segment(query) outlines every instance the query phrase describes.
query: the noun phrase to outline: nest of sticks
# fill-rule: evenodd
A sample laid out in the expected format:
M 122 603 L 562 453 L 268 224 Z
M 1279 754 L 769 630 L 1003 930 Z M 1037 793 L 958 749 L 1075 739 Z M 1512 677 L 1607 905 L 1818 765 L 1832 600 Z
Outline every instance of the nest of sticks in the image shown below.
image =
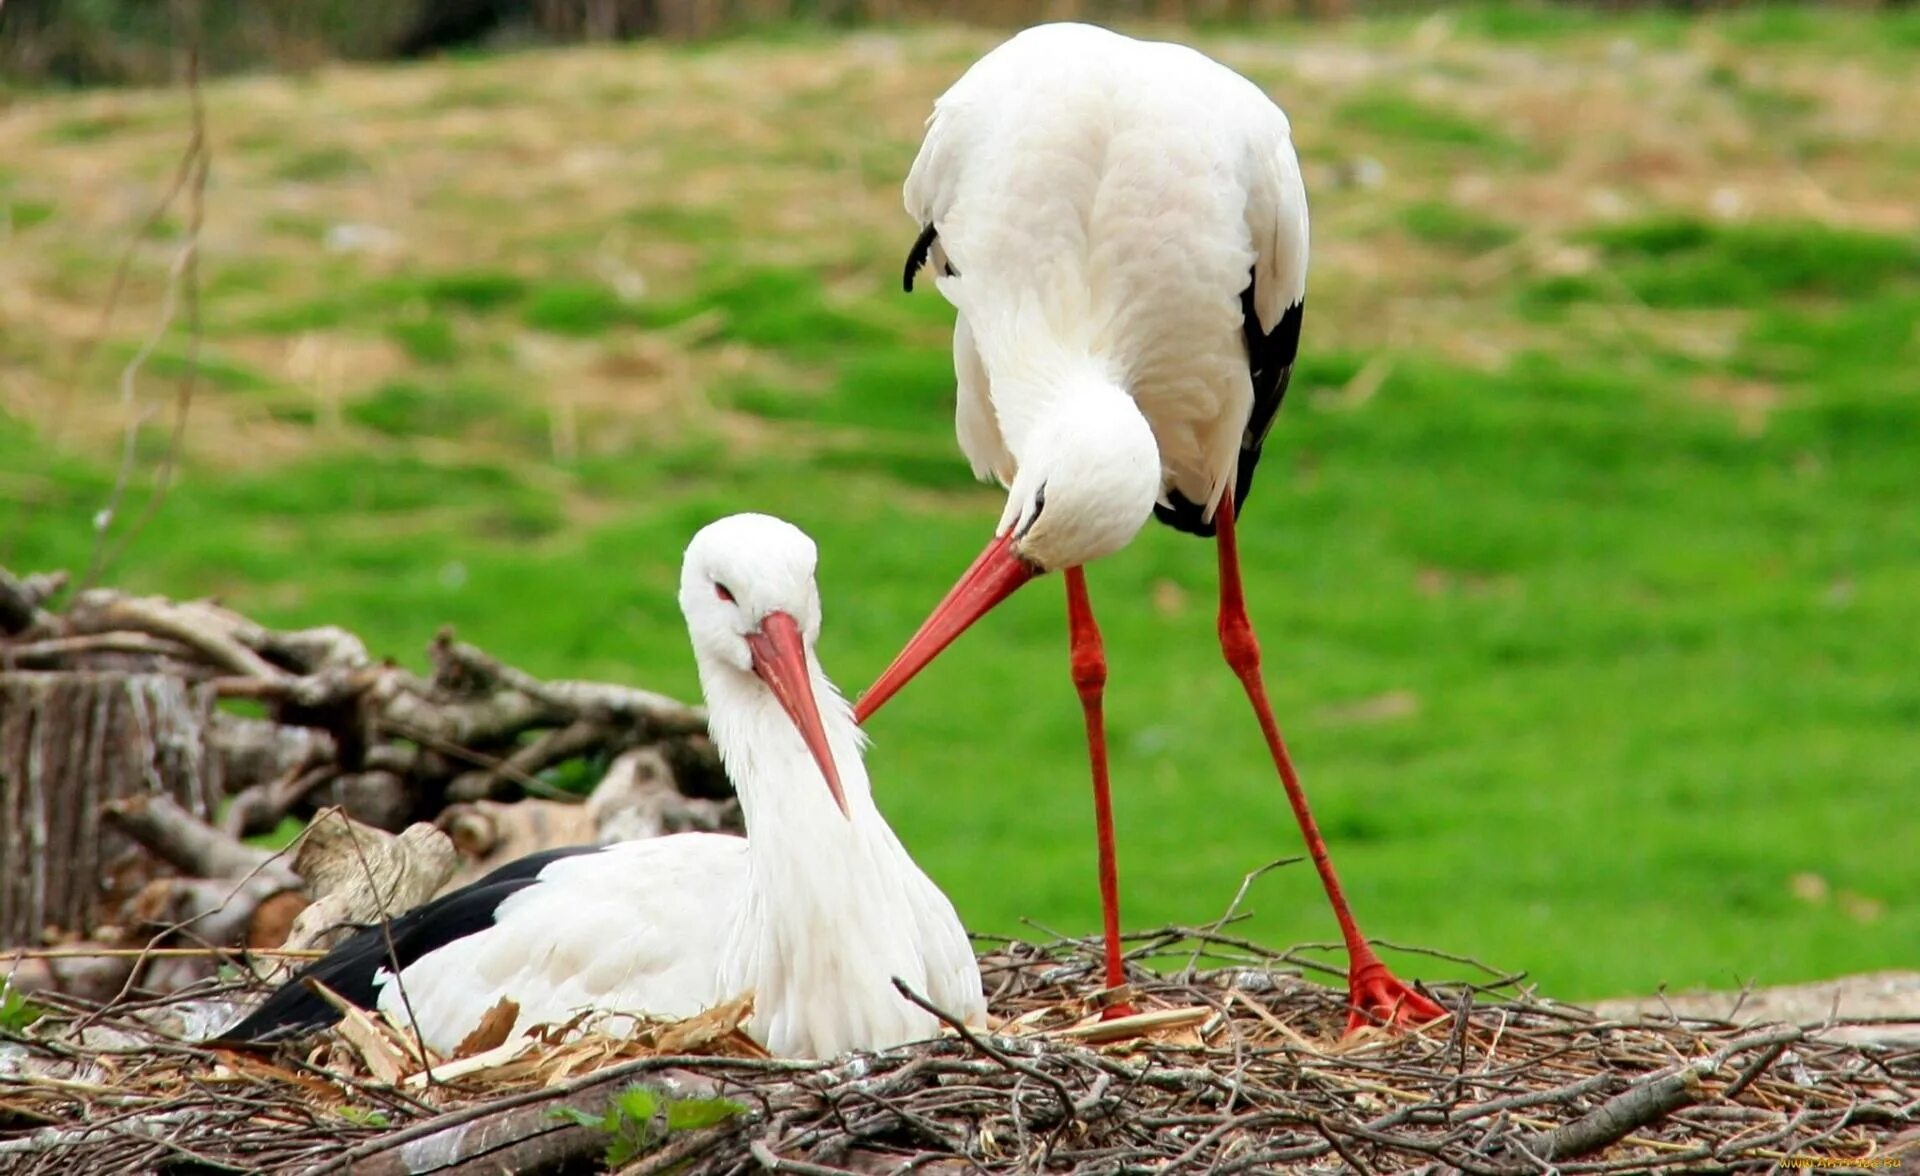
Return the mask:
M 234 996 L 238 986 L 106 1009 L 58 998 L 30 1028 L 0 1028 L 0 1172 L 70 1176 L 226 1172 L 397 1174 L 585 1171 L 814 1174 L 881 1171 L 1158 1173 L 1317 1172 L 1747 1172 L 1799 1166 L 1870 1171 L 1898 1169 L 1920 1112 L 1920 1050 L 1829 1038 L 1823 1025 L 1747 1025 L 1675 1017 L 1629 1024 L 1537 998 L 1508 976 L 1434 990 L 1455 1016 L 1416 1035 L 1369 1031 L 1344 1039 L 1344 994 L 1302 977 L 1332 971 L 1306 951 L 1275 953 L 1212 930 L 1172 929 L 1130 937 L 1137 1018 L 1105 1022 L 1085 997 L 1101 975 L 1097 942 L 997 943 L 981 957 L 995 1027 L 883 1052 L 818 1063 L 768 1059 L 739 1029 L 749 1002 L 611 1037 L 573 1026 L 530 1043 L 470 1042 L 456 1061 L 424 1059 L 406 1034 L 366 1017 L 266 1056 L 204 1047 L 181 1029 L 181 1002 Z

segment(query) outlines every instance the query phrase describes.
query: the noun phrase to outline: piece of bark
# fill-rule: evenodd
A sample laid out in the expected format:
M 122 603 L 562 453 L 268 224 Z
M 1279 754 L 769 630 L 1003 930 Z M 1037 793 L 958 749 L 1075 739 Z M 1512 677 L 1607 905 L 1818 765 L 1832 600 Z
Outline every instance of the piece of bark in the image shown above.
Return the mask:
M 408 1057 L 390 1038 L 387 1031 L 363 1010 L 350 1005 L 342 1005 L 340 1020 L 335 1027 L 340 1034 L 356 1051 L 376 1081 L 391 1086 L 414 1070 Z
M 438 829 L 419 823 L 395 836 L 351 820 L 337 808 L 319 812 L 302 838 L 294 860 L 294 870 L 306 880 L 315 902 L 299 915 L 285 943 L 289 949 L 328 948 L 353 927 L 398 916 L 431 898 L 457 866 L 457 855 L 451 840 Z
M 251 949 L 278 949 L 285 944 L 300 913 L 310 905 L 310 900 L 301 892 L 283 891 L 269 897 L 261 903 L 246 931 L 243 945 Z
M 520 1005 L 510 998 L 504 996 L 483 1015 L 477 1025 L 457 1045 L 452 1056 L 455 1060 L 467 1058 L 502 1045 L 506 1042 L 519 1016 Z

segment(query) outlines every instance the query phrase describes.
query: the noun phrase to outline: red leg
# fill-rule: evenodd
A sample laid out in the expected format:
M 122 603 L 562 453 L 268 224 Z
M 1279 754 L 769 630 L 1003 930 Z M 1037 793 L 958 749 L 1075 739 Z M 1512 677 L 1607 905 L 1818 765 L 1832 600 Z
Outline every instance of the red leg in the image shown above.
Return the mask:
M 1107 987 L 1112 990 L 1126 984 L 1120 939 L 1118 883 L 1103 711 L 1103 694 L 1108 672 L 1100 633 L 1092 612 L 1082 568 L 1074 567 L 1065 572 L 1069 616 L 1072 677 L 1083 707 L 1092 773 L 1098 853 L 1099 880 L 1103 910 Z M 1105 1019 L 1134 1014 L 1132 1003 L 1121 1001 L 1106 1007 Z
M 1261 675 L 1259 648 L 1247 613 L 1238 560 L 1233 497 L 1230 489 L 1216 511 L 1220 582 L 1219 635 L 1225 658 L 1240 680 L 1252 704 L 1316 868 L 1341 929 L 1349 955 L 1350 1014 L 1348 1032 L 1367 1024 L 1417 1024 L 1441 1018 L 1446 1010 L 1394 977 L 1362 935 L 1351 913 L 1295 769 L 1274 718 Z

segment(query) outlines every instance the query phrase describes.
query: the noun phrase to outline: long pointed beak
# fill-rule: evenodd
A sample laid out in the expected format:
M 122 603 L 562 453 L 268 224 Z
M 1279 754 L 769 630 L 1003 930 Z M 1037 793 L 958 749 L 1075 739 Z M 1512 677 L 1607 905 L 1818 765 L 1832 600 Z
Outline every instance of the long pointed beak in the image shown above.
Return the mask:
M 804 642 L 798 625 L 791 615 L 777 611 L 766 614 L 759 630 L 746 636 L 754 672 L 768 686 L 802 736 L 823 775 L 834 800 L 844 815 L 851 817 L 816 700 L 809 672 Z
M 977 620 L 1040 573 L 1041 569 L 1019 557 L 1012 549 L 1013 536 L 1011 531 L 994 539 L 957 582 L 879 679 L 858 699 L 855 708 L 855 721 L 863 723 Z

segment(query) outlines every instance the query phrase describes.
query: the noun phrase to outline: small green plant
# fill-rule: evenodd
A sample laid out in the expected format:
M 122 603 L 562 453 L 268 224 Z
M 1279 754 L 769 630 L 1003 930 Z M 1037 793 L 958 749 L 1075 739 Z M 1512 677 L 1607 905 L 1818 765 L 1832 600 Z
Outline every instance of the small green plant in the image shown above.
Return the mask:
M 389 1126 L 389 1117 L 383 1112 L 375 1109 L 344 1105 L 336 1109 L 339 1117 L 356 1126 L 379 1129 Z
M 674 1131 L 697 1130 L 717 1125 L 746 1110 L 743 1104 L 724 1098 L 696 1099 L 664 1099 L 657 1091 L 635 1084 L 620 1092 L 603 1115 L 595 1116 L 570 1106 L 553 1111 L 555 1117 L 568 1119 L 580 1125 L 602 1131 L 611 1137 L 605 1158 L 609 1167 L 623 1166 L 665 1140 Z
M 22 1033 L 45 1015 L 45 1010 L 29 1001 L 9 983 L 0 982 L 0 1033 Z

